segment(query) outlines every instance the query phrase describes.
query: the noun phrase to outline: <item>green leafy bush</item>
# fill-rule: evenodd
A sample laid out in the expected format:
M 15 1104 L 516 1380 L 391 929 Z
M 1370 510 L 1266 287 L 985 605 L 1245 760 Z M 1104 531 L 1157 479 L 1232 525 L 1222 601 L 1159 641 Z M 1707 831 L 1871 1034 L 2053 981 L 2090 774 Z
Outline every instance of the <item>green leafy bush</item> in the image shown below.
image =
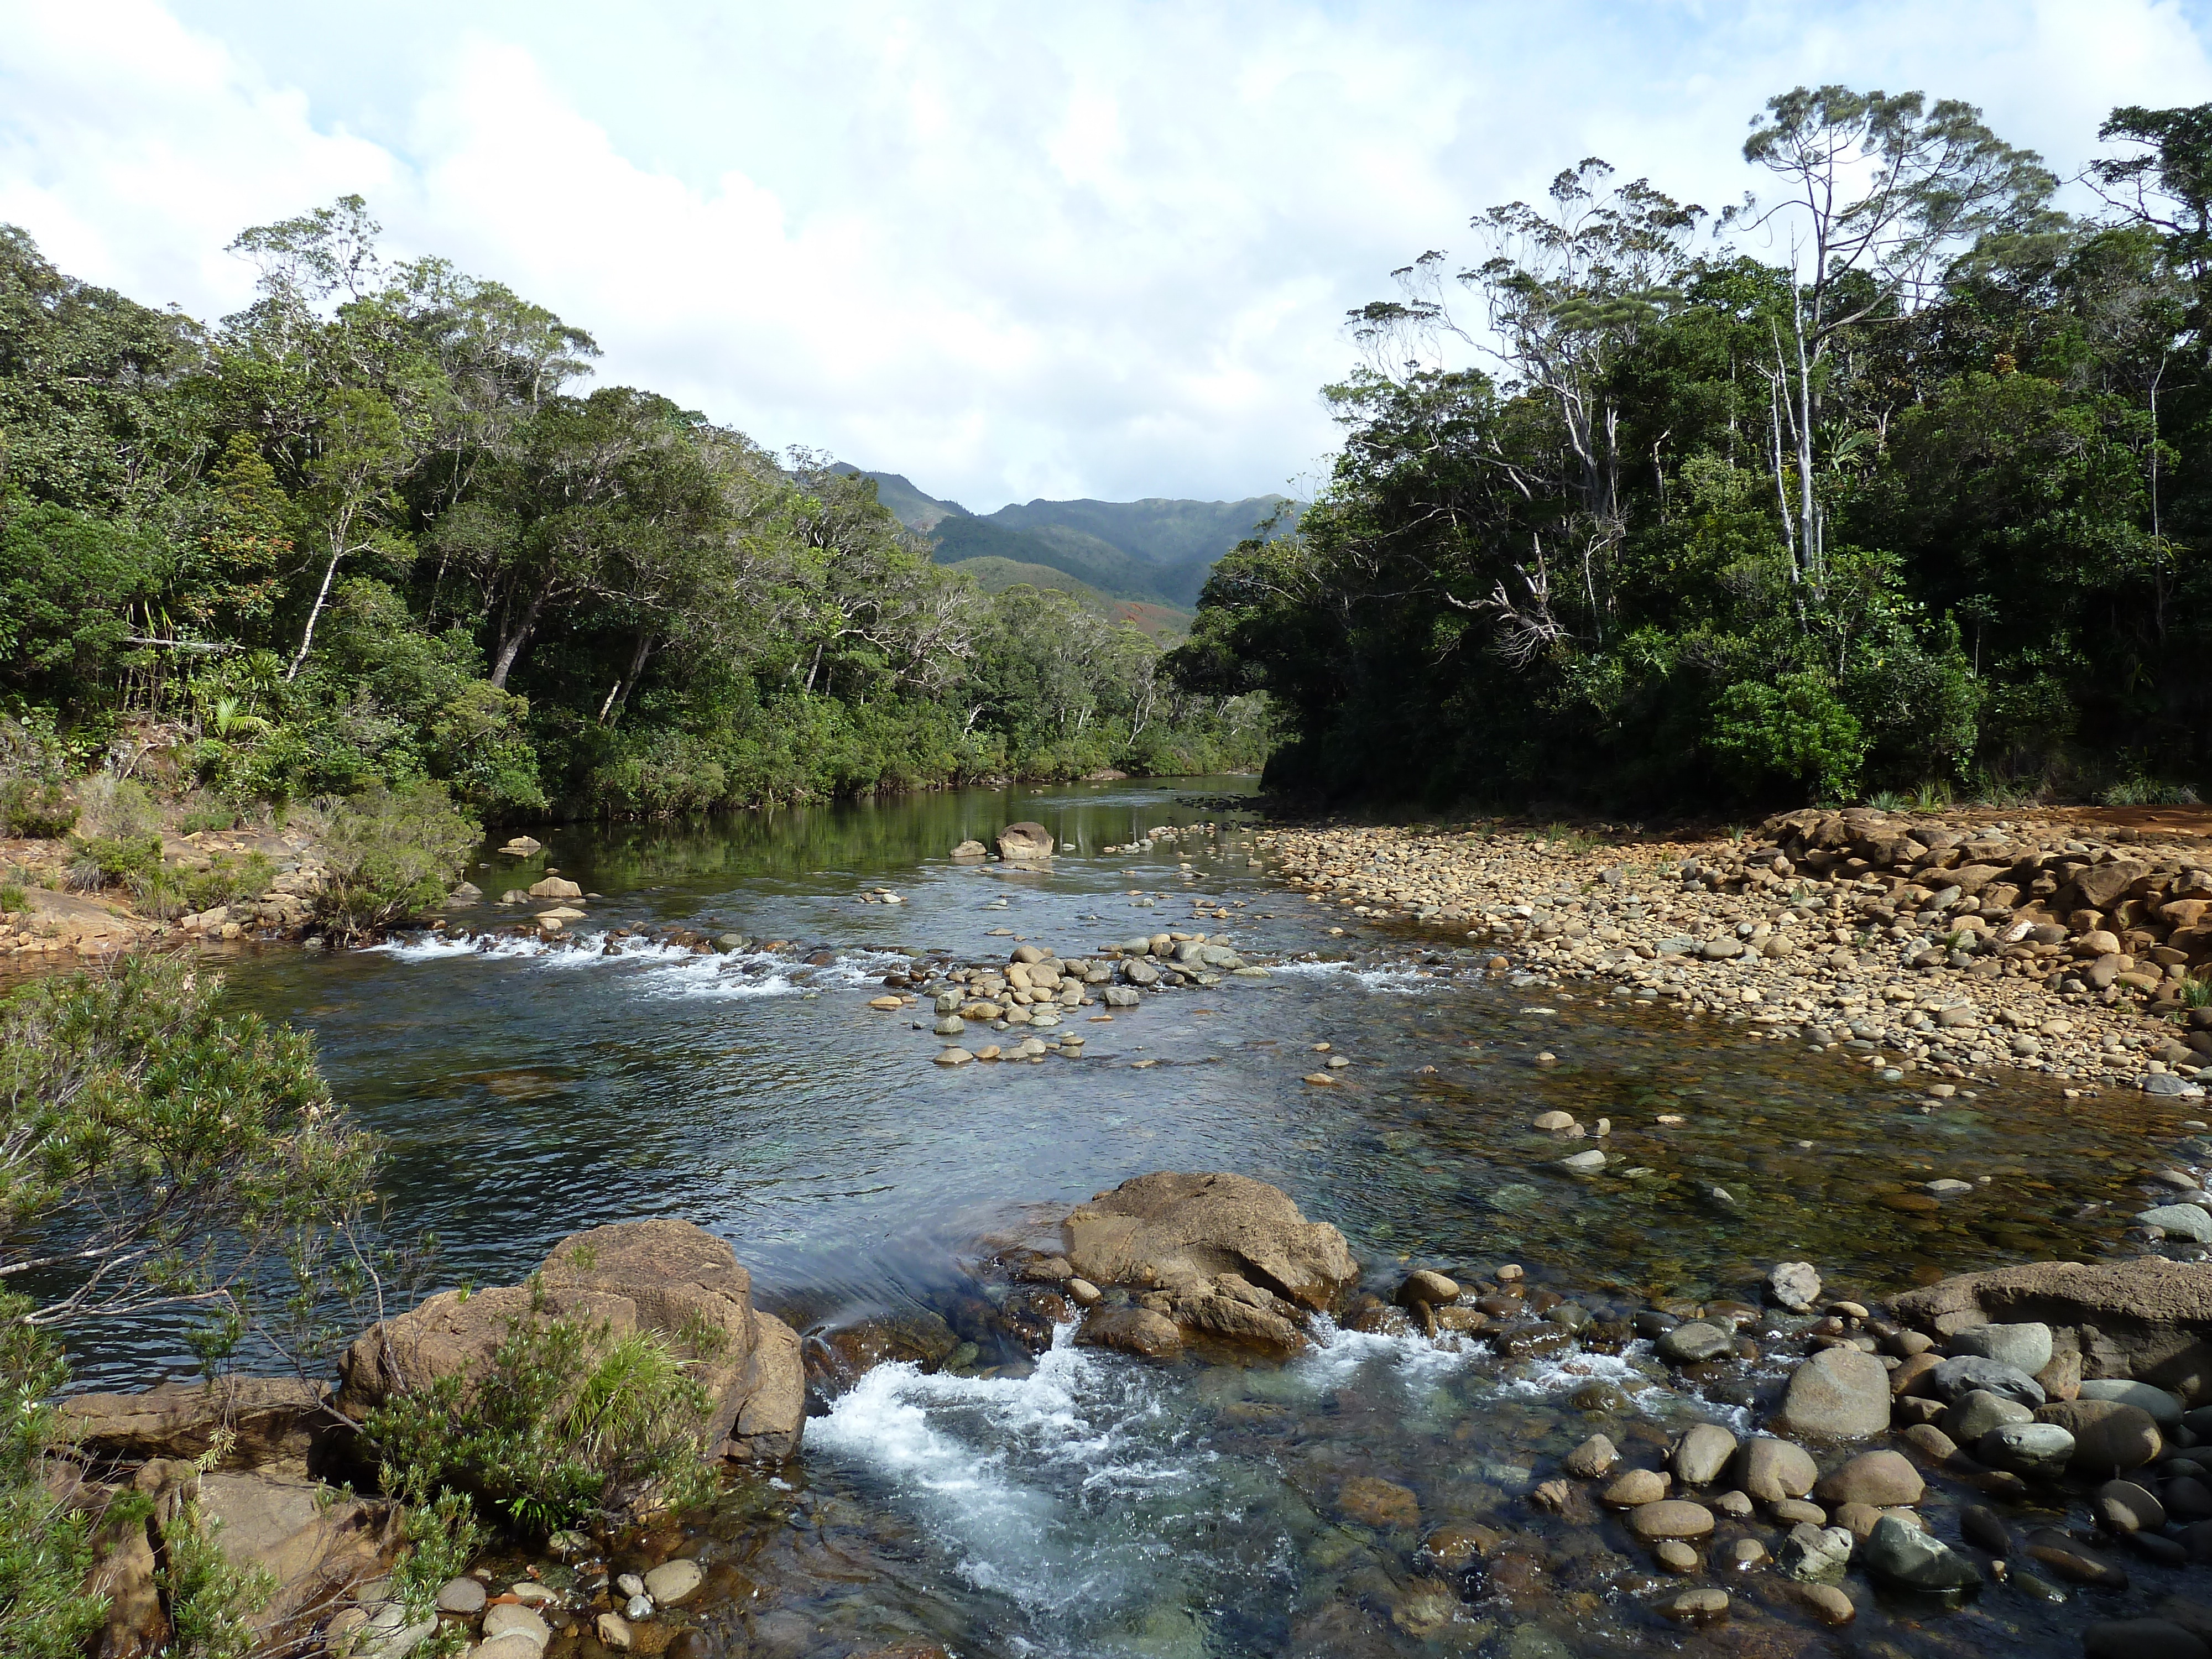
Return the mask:
M 48 779 L 16 778 L 0 788 L 0 812 L 3 812 L 9 834 L 28 838 L 57 839 L 67 835 L 77 823 L 79 806 L 60 783 Z
M 1772 683 L 1742 681 L 1728 688 L 1717 701 L 1705 740 L 1708 749 L 1751 790 L 1781 781 L 1796 782 L 1826 799 L 1847 799 L 1855 790 L 1868 745 L 1861 724 L 1824 678 L 1810 672 L 1783 675 Z
M 0 1292 L 0 1651 L 15 1659 L 78 1659 L 105 1615 L 106 1599 L 84 1595 L 83 1581 L 92 1562 L 91 1528 L 87 1514 L 59 1504 L 41 1479 L 46 1457 L 67 1442 L 58 1413 L 46 1402 L 66 1382 L 67 1371 L 58 1345 L 47 1332 L 23 1322 L 33 1305 L 24 1297 Z
M 161 845 L 157 836 L 133 841 L 108 836 L 74 837 L 70 840 L 71 885 L 83 891 L 95 891 L 111 885 L 150 880 L 161 869 Z
M 222 981 L 176 957 L 130 957 L 112 970 L 44 979 L 18 990 L 0 1006 L 0 1146 L 17 1150 L 0 1164 L 0 1283 L 39 1283 L 44 1324 L 189 1304 L 209 1313 L 240 1305 L 264 1261 L 350 1220 L 368 1200 L 375 1146 L 331 1101 L 307 1036 L 222 1007 Z
M 482 836 L 481 826 L 454 808 L 443 785 L 422 781 L 398 792 L 377 787 L 346 801 L 317 802 L 314 811 L 329 875 L 317 899 L 317 915 L 336 936 L 347 939 L 368 933 L 436 907 L 452 890 Z
M 534 1539 L 587 1521 L 616 1519 L 651 1501 L 679 1504 L 700 1498 L 709 1478 L 702 1462 L 701 1431 L 708 1401 L 690 1373 L 695 1358 L 649 1333 L 610 1340 L 606 1328 L 550 1316 L 534 1281 L 531 1312 L 517 1316 L 486 1365 L 473 1376 L 443 1376 L 426 1388 L 398 1395 L 370 1414 L 363 1428 L 380 1460 L 386 1488 L 419 1505 L 443 1492 L 463 1494 L 483 1516 L 518 1534 Z

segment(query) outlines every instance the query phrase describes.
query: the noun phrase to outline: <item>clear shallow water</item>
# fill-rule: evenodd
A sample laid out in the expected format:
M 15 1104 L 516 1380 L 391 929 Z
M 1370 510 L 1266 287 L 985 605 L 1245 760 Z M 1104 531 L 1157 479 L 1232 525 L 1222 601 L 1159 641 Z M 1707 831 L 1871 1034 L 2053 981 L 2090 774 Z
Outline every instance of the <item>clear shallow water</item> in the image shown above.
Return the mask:
M 1337 1222 L 1387 1290 L 1400 1256 L 1474 1273 L 1508 1261 L 1601 1311 L 1643 1297 L 1743 1294 L 1775 1259 L 1809 1257 L 1837 1291 L 1876 1295 L 1947 1270 L 2109 1248 L 2185 1114 L 2142 1097 L 2070 1104 L 2043 1084 L 2010 1079 L 1936 1107 L 1840 1054 L 1620 1003 L 1595 989 L 1513 988 L 1435 936 L 1368 928 L 1330 939 L 1324 909 L 1276 885 L 1221 800 L 1240 780 L 933 796 L 692 826 L 560 830 L 527 865 L 490 856 L 472 878 L 493 894 L 555 866 L 600 898 L 572 941 L 421 939 L 339 957 L 264 946 L 221 952 L 240 1001 L 315 1030 L 334 1085 L 389 1142 L 386 1192 L 400 1226 L 438 1232 L 449 1281 L 512 1282 L 568 1231 L 637 1215 L 681 1214 L 731 1238 L 764 1301 L 809 1329 L 863 1313 L 945 1310 L 967 1294 L 977 1240 L 1154 1168 L 1230 1168 L 1285 1186 L 1309 1214 Z M 1328 1345 L 1286 1367 L 1155 1370 L 1061 1343 L 1030 1370 L 967 1377 L 885 1367 L 823 1405 L 787 1487 L 749 1486 L 702 1524 L 717 1571 L 699 1615 L 718 1649 L 842 1655 L 910 1638 L 964 1654 L 1476 1651 L 1532 1623 L 1592 1654 L 1681 1644 L 1635 1585 L 1649 1564 L 1613 1531 L 1532 1521 L 1519 1495 L 1595 1428 L 1626 1444 L 1698 1414 L 1732 1423 L 1780 1374 L 1757 1370 L 1696 1401 L 1650 1385 L 1632 1352 L 1516 1362 L 1407 1340 L 1327 1332 Z M 1168 927 L 1227 936 L 1261 959 L 1325 955 L 1090 1024 L 1082 1060 L 939 1069 L 931 1035 L 864 1005 L 907 949 L 977 958 L 1031 938 L 1069 954 Z M 1858 1630 L 1918 1653 L 2054 1641 L 2087 1614 L 1991 1597 L 1977 1610 L 1908 1626 L 1870 1611 Z M 1418 1547 L 1425 1529 L 1492 1524 L 1528 1539 L 1541 1568 L 1447 1582 Z M 951 846 L 1031 817 L 1069 845 L 1048 873 L 952 864 Z M 1613 1121 L 1617 1174 L 1577 1179 L 1556 1166 L 1569 1146 L 1525 1127 L 1551 1107 Z M 1420 1527 L 1377 1534 L 1337 1508 L 1343 1481 L 1370 1473 L 1417 1493 Z M 602 944 L 611 929 L 683 926 L 787 943 L 729 957 Z M 143 1387 L 159 1332 L 82 1347 L 82 1380 Z M 1731 1628 L 1816 1638 L 1793 1614 L 1749 1600 Z M 1225 830 L 1112 855 L 1152 825 L 1210 821 Z M 1593 1417 L 1567 1402 L 1593 1376 L 1625 1384 L 1626 1404 Z M 1304 1083 L 1322 1041 L 1352 1061 L 1328 1088 Z M 1944 1176 L 1989 1183 L 1930 1208 L 1919 1188 Z M 515 915 L 489 905 L 454 922 L 489 929 Z M 1191 921 L 1194 895 L 1233 919 Z

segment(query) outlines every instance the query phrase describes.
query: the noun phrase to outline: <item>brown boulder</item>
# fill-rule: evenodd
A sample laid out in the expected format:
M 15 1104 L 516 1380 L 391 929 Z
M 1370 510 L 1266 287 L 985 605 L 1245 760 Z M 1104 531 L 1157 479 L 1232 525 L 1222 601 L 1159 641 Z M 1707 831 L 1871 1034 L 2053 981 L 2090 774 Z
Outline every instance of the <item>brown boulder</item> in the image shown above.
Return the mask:
M 2035 1411 L 2036 1420 L 2061 1425 L 2075 1437 L 2075 1444 L 2069 1465 L 2080 1474 L 2112 1477 L 2154 1462 L 2163 1451 L 2163 1440 L 2154 1419 L 2142 1408 L 2114 1401 L 2078 1400 L 2045 1405 Z
M 1009 861 L 1034 861 L 1050 858 L 1054 849 L 1055 839 L 1043 825 L 1032 822 L 1023 822 L 1006 826 L 998 835 L 996 841 L 1000 857 Z
M 207 1455 L 226 1429 L 232 1438 L 216 1468 L 248 1468 L 280 1460 L 302 1462 L 307 1456 L 331 1393 L 328 1384 L 287 1378 L 225 1377 L 212 1384 L 167 1382 L 138 1394 L 94 1394 L 72 1396 L 59 1403 L 61 1417 L 80 1452 L 95 1459 L 127 1464 L 161 1459 L 199 1460 Z
M 1909 1461 L 1895 1450 L 1881 1449 L 1862 1454 L 1832 1471 L 1817 1483 L 1813 1495 L 1831 1507 L 1856 1504 L 1878 1510 L 1917 1503 L 1924 1493 L 1924 1482 Z
M 561 1318 L 584 1323 L 600 1341 L 613 1342 L 643 1330 L 672 1340 L 684 1350 L 711 1403 L 702 1429 L 703 1443 L 722 1455 L 751 1461 L 776 1461 L 797 1450 L 804 1420 L 804 1375 L 797 1333 L 750 1307 L 749 1277 L 726 1242 L 687 1221 L 658 1218 L 593 1228 L 561 1241 L 541 1266 L 538 1291 L 520 1285 L 434 1295 L 407 1314 L 377 1323 L 356 1340 L 341 1359 L 340 1408 L 357 1419 L 395 1393 L 422 1388 L 438 1376 L 476 1372 L 520 1320 Z
M 1129 1352 L 1147 1359 L 1165 1360 L 1179 1358 L 1182 1351 L 1182 1333 L 1171 1319 L 1148 1309 L 1131 1306 L 1112 1309 L 1096 1309 L 1086 1316 L 1078 1329 L 1074 1339 L 1079 1345 L 1098 1346 Z
M 1289 1196 L 1277 1188 L 1234 1174 L 1158 1172 L 1132 1179 L 1068 1214 L 1063 1224 L 1066 1256 L 1079 1275 L 1094 1283 L 1200 1292 L 1205 1283 L 1231 1274 L 1307 1309 L 1325 1310 L 1358 1277 L 1342 1233 L 1332 1224 L 1305 1221 Z
M 269 1571 L 277 1588 L 253 1620 L 257 1632 L 270 1632 L 289 1624 L 313 1622 L 352 1585 L 379 1576 L 390 1565 L 399 1542 L 392 1505 L 349 1496 L 321 1483 L 256 1471 L 210 1473 L 198 1480 L 198 1502 L 202 1516 L 221 1522 L 216 1541 L 232 1562 Z
M 2083 1376 L 2120 1375 L 2157 1383 L 2196 1400 L 2212 1394 L 2212 1263 L 2180 1262 L 2148 1255 L 2122 1262 L 2037 1262 L 1954 1277 L 1900 1296 L 1892 1304 L 1898 1317 L 1941 1335 L 1988 1322 L 2040 1322 L 2057 1327 L 2087 1327 L 2081 1338 Z
M 1411 1528 L 1419 1525 L 1419 1510 L 1416 1493 L 1401 1485 L 1376 1477 L 1355 1476 L 1346 1480 L 1340 1489 L 1336 1508 L 1346 1519 L 1379 1529 Z

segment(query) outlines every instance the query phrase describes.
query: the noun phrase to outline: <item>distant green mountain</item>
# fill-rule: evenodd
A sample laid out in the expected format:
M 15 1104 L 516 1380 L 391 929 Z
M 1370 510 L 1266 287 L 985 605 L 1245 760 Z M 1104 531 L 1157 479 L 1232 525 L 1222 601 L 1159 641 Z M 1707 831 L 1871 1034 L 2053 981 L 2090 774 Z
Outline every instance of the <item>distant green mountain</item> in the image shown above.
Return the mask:
M 1054 568 L 1019 562 L 996 556 L 984 555 L 957 561 L 960 567 L 985 592 L 996 594 L 1018 584 L 1065 592 L 1085 609 L 1108 617 L 1115 614 L 1117 602 Z
M 1036 500 L 977 516 L 955 502 L 927 496 L 901 474 L 866 472 L 878 485 L 878 499 L 911 528 L 935 538 L 937 560 L 946 564 L 989 558 L 1050 568 L 1110 598 L 1186 610 L 1194 605 L 1213 563 L 1273 514 L 1293 524 L 1302 506 L 1287 497 L 1272 495 L 1228 503 L 1155 498 L 1129 502 Z
M 1299 505 L 1283 496 L 1266 495 L 1228 503 L 1154 498 L 1124 503 L 1093 500 L 1038 501 L 1006 506 L 990 516 L 990 521 L 1016 529 L 1072 532 L 1111 545 L 1152 567 L 1154 588 L 1171 604 L 1194 605 L 1211 566 L 1279 508 L 1294 525 Z
M 910 528 L 927 534 L 941 520 L 949 516 L 968 517 L 967 510 L 955 502 L 937 501 L 924 495 L 904 477 L 896 474 L 872 472 L 862 474 L 877 483 L 878 501 Z M 862 470 L 840 462 L 831 470 L 846 474 L 860 473 Z

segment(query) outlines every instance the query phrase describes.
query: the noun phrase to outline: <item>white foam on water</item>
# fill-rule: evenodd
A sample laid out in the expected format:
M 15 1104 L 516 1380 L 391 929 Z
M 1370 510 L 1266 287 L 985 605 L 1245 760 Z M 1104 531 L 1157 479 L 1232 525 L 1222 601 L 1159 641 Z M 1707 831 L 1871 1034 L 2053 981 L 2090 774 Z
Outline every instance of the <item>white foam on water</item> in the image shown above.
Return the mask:
M 384 955 L 405 963 L 434 961 L 477 953 L 478 941 L 471 935 L 431 934 L 411 939 L 392 939 L 362 949 L 362 954 Z
M 846 1460 L 890 1486 L 893 1500 L 911 1510 L 957 1560 L 957 1573 L 971 1586 L 1006 1598 L 1030 1615 L 1050 1652 L 1097 1652 L 1112 1645 L 1100 1634 L 1119 1619 L 1154 1602 L 1174 1571 L 1152 1527 L 1131 1523 L 1131 1507 L 1167 1504 L 1180 1511 L 1205 1485 L 1212 1455 L 1184 1449 L 1162 1407 L 1161 1382 L 1139 1364 L 1073 1347 L 1067 1325 L 1026 1378 L 972 1378 L 923 1373 L 909 1363 L 877 1366 L 807 1427 L 810 1455 Z
M 1314 1315 L 1307 1323 L 1314 1345 L 1285 1369 L 1319 1394 L 1341 1386 L 1364 1367 L 1378 1364 L 1388 1368 L 1407 1383 L 1416 1385 L 1440 1381 L 1489 1358 L 1488 1350 L 1479 1345 L 1452 1340 L 1434 1340 L 1417 1333 L 1394 1334 L 1360 1332 L 1340 1327 L 1326 1315 Z
M 1346 962 L 1311 961 L 1270 964 L 1268 972 L 1279 977 L 1349 979 L 1368 991 L 1383 994 L 1419 995 L 1448 988 L 1453 982 L 1425 971 L 1379 967 L 1361 968 Z

